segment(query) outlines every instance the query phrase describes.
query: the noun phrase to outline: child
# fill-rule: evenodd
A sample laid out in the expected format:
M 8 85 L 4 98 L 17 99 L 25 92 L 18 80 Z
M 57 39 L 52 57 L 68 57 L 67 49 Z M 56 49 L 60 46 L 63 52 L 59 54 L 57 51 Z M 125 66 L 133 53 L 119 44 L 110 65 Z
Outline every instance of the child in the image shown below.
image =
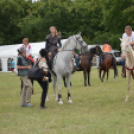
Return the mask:
M 26 52 L 26 58 L 30 60 L 32 62 L 32 66 L 35 62 L 34 59 L 32 57 L 32 49 L 30 44 L 29 46 L 29 39 L 28 38 L 24 38 L 23 41 L 23 46 L 25 46 Z
M 14 71 L 15 65 L 15 63 L 13 59 L 11 60 L 12 62 L 11 61 L 12 66 L 11 71 L 12 69 L 12 76 L 14 72 L 15 73 L 17 72 Z

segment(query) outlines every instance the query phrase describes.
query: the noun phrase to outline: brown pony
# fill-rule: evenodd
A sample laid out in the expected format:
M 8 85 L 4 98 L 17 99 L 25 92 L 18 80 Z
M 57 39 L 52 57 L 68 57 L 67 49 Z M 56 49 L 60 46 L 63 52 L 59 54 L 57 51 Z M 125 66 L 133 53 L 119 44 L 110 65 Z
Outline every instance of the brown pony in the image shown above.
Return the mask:
M 116 65 L 117 63 L 115 57 L 111 54 L 105 54 L 107 55 L 102 55 L 101 59 L 102 57 L 101 66 L 99 70 L 99 76 L 101 81 L 103 82 L 104 76 L 105 78 L 106 71 L 107 73 L 107 78 L 106 83 L 108 80 L 109 70 L 113 65 L 114 73 L 114 79 L 115 83 L 116 81 L 115 77 L 118 76 L 118 73 Z M 103 69 L 103 75 L 101 79 L 101 72 Z
M 103 53 L 100 46 L 96 46 L 92 48 L 87 51 L 86 54 L 82 54 L 81 58 L 80 69 L 81 70 L 75 70 L 78 71 L 83 71 L 84 79 L 84 85 L 87 86 L 87 76 L 88 78 L 88 84 L 90 87 L 90 73 L 92 64 L 92 60 L 95 54 L 99 56 L 101 56 Z M 65 77 L 64 79 L 64 86 L 66 86 Z

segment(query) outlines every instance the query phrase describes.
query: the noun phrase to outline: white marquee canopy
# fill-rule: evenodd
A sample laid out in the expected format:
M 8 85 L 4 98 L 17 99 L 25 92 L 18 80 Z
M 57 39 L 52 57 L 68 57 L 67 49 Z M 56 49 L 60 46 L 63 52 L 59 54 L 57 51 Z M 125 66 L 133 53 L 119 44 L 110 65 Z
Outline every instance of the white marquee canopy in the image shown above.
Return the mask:
M 11 61 L 9 64 L 9 58 L 13 58 L 16 64 L 17 62 L 18 53 L 17 51 L 20 46 L 22 46 L 22 44 L 18 44 L 14 45 L 8 45 L 0 46 L 0 71 L 5 72 L 6 72 L 10 71 L 11 65 Z M 34 43 L 28 43 L 31 45 L 32 49 L 32 54 L 35 60 L 39 55 L 39 53 L 40 49 L 45 48 L 45 42 L 38 42 Z M 68 39 L 65 39 L 61 40 L 62 44 L 64 45 L 64 42 Z M 94 46 L 95 45 L 90 45 L 88 46 L 89 48 Z

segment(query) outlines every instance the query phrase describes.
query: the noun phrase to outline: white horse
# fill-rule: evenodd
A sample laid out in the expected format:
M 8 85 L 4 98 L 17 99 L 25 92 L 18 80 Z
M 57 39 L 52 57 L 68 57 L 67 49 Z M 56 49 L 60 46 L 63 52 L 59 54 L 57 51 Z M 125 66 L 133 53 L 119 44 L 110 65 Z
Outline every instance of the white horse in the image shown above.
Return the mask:
M 120 37 L 121 43 L 121 50 L 122 52 L 121 57 L 124 59 L 126 59 L 126 70 L 127 84 L 127 94 L 125 102 L 128 102 L 129 96 L 130 84 L 131 74 L 133 74 L 134 68 L 134 54 L 131 46 L 130 43 L 129 39 L 131 38 L 125 39 L 121 39 Z
M 71 74 L 73 67 L 72 62 L 71 64 L 71 60 L 73 53 L 75 50 L 76 49 L 80 50 L 84 52 L 85 51 L 87 51 L 87 45 L 83 40 L 80 34 L 79 34 L 72 36 L 68 38 L 66 42 L 65 42 L 60 50 L 55 57 L 53 61 L 53 69 L 52 67 L 53 73 L 54 71 L 56 75 L 55 77 L 52 73 L 53 81 L 53 87 L 55 100 L 58 100 L 59 102 L 59 104 L 63 104 L 62 99 L 62 90 L 61 81 L 63 77 L 67 77 L 67 81 L 68 97 L 68 102 L 71 103 L 72 103 L 72 101 L 70 95 L 70 88 Z M 58 97 L 57 99 L 56 90 L 56 81 L 58 81 Z M 48 101 L 48 96 L 47 99 Z

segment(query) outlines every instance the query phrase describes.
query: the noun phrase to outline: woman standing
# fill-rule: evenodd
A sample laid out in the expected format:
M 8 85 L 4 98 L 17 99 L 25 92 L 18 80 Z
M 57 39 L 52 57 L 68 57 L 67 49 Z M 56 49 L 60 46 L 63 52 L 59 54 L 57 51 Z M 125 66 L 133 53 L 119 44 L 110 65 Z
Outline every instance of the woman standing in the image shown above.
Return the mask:
M 57 35 L 57 31 L 55 26 L 51 26 L 50 28 L 50 32 L 51 32 L 48 36 L 47 34 L 46 40 L 46 44 L 45 49 L 46 49 L 48 53 L 51 58 L 50 70 L 52 70 L 52 67 L 53 59 L 56 54 L 62 46 L 60 39 L 61 38 Z M 57 44 L 58 42 L 59 46 L 58 48 Z
M 49 62 L 48 55 L 47 51 L 45 49 L 41 49 L 39 53 L 40 53 L 40 57 L 36 60 L 40 63 L 38 63 L 39 68 L 43 69 L 44 70 L 44 74 L 45 76 L 41 79 L 37 80 L 40 85 L 41 86 L 43 90 L 41 98 L 40 108 L 43 109 L 48 108 L 45 106 L 45 102 L 48 88 L 48 82 L 51 82 L 51 76 L 49 72 L 48 71 L 48 66 Z
M 29 39 L 28 38 L 24 38 L 23 41 L 23 46 L 25 46 L 26 52 L 26 58 L 30 60 L 32 64 L 32 66 L 35 62 L 33 58 L 32 57 L 32 49 L 30 44 L 29 46 Z

